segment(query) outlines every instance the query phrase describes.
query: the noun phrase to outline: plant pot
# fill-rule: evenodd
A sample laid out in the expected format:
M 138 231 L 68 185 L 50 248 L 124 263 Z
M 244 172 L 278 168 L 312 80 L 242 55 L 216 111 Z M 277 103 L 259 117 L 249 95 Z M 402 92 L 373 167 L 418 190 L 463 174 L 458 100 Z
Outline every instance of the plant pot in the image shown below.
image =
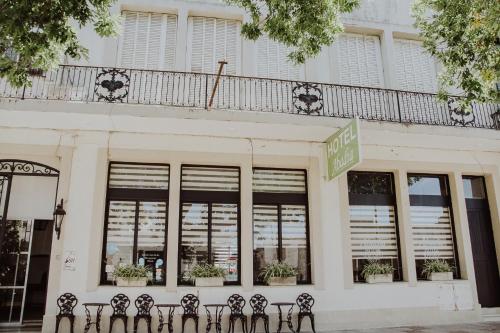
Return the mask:
M 385 283 L 392 283 L 393 281 L 393 274 L 391 273 L 387 274 L 380 274 L 368 275 L 366 279 L 366 282 L 370 284 Z
M 147 286 L 148 279 L 147 277 L 141 278 L 132 278 L 128 279 L 128 278 L 117 277 L 116 280 L 116 285 L 120 287 L 143 287 Z
M 451 272 L 433 272 L 429 274 L 427 278 L 431 281 L 452 281 L 453 279 L 453 273 Z
M 268 285 L 271 286 L 293 286 L 297 284 L 297 280 L 295 276 L 291 277 L 271 277 L 268 281 Z
M 206 278 L 195 278 L 195 286 L 200 287 L 220 287 L 224 285 L 224 278 L 220 277 L 210 277 Z

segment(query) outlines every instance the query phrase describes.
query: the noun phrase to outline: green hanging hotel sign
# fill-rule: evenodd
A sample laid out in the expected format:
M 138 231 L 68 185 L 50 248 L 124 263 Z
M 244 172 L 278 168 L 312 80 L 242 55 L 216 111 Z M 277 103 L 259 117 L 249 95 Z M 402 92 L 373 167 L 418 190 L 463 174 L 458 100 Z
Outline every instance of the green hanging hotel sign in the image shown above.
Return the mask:
M 359 119 L 355 118 L 346 126 L 338 131 L 326 140 L 326 155 L 327 161 L 328 181 L 332 180 L 353 168 L 361 162 L 361 151 L 360 134 Z

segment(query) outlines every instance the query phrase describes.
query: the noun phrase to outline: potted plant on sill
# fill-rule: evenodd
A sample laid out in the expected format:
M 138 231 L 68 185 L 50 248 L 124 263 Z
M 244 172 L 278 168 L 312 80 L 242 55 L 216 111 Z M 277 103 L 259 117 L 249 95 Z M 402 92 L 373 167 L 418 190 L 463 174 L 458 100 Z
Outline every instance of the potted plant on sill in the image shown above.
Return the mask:
M 426 277 L 430 281 L 453 281 L 453 268 L 447 261 L 440 259 L 433 259 L 431 260 L 426 260 L 423 265 L 422 275 Z
M 150 274 L 150 270 L 148 267 L 135 265 L 121 265 L 114 268 L 113 276 L 115 280 L 116 285 L 122 287 L 145 287 L 148 282 Z
M 283 262 L 273 262 L 264 267 L 259 275 L 261 279 L 265 282 L 270 286 L 292 286 L 297 284 L 297 271 L 294 267 L 287 263 Z
M 380 262 L 376 260 L 371 260 L 365 265 L 363 267 L 361 274 L 365 281 L 370 284 L 381 283 L 389 283 L 393 282 L 393 275 L 394 269 L 391 264 L 385 264 Z
M 211 264 L 205 263 L 200 264 L 196 264 L 189 273 L 190 279 L 195 281 L 195 286 L 200 287 L 212 287 L 223 286 L 226 274 L 226 270 L 220 267 Z

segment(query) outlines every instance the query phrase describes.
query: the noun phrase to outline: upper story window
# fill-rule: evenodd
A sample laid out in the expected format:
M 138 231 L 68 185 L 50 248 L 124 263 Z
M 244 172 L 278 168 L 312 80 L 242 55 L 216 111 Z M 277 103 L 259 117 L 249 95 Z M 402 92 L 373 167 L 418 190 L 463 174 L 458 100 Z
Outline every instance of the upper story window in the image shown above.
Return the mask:
M 189 70 L 193 72 L 206 73 L 217 73 L 219 66 L 218 62 L 223 60 L 227 62 L 223 74 L 232 75 L 236 75 L 240 73 L 241 53 L 240 21 L 224 19 L 205 17 L 189 17 L 189 26 L 188 55 L 190 59 L 189 65 Z
M 171 70 L 174 68 L 176 48 L 177 24 L 177 16 L 169 14 L 123 11 L 124 26 L 121 43 L 119 65 L 123 67 L 132 68 L 160 70 Z
M 240 215 L 239 211 L 240 199 L 240 169 L 235 167 L 215 167 L 182 165 L 181 180 L 181 203 L 179 257 L 179 284 L 190 284 L 189 273 L 195 264 L 208 263 L 224 268 L 227 273 L 225 280 L 225 284 L 237 284 L 240 280 Z
M 256 41 L 256 57 L 257 75 L 258 77 L 278 79 L 295 81 L 304 80 L 304 65 L 298 66 L 294 64 L 287 58 L 290 51 L 288 47 L 271 39 L 267 36 L 263 35 Z
M 370 36 L 358 34 L 347 33 L 339 36 L 336 41 L 331 45 L 332 65 L 334 73 L 334 82 L 340 84 L 361 86 L 374 87 L 384 87 L 382 58 L 381 55 L 380 40 L 378 36 Z
M 450 193 L 448 183 L 448 177 L 445 175 L 430 175 L 408 174 L 408 182 L 410 198 L 410 215 L 417 273 L 418 279 L 427 279 L 422 274 L 422 267 L 426 260 L 438 259 L 445 260 L 452 266 L 455 267 L 454 274 L 455 278 L 458 277 L 458 265 L 451 205 Z
M 166 273 L 166 259 L 167 217 L 169 182 L 169 166 L 161 164 L 144 164 L 111 162 L 109 169 L 102 265 L 101 276 L 101 283 L 110 283 L 113 279 L 112 273 L 115 267 L 124 264 L 132 264 L 150 267 L 151 277 L 154 284 L 164 284 Z
M 412 40 L 398 39 L 394 39 L 394 48 L 395 52 L 394 63 L 396 75 L 396 84 L 398 89 L 411 91 L 424 92 L 435 92 L 437 89 L 437 80 L 435 62 L 431 55 L 427 53 L 423 47 L 421 42 Z
M 391 173 L 373 172 L 348 172 L 350 215 L 351 249 L 352 254 L 354 282 L 363 281 L 361 274 L 363 268 L 369 261 L 374 260 L 392 265 L 394 269 L 394 280 L 402 280 L 396 206 L 393 176 Z
M 307 184 L 306 170 L 298 170 L 266 169 L 255 168 L 253 179 L 253 234 L 254 256 L 254 283 L 262 283 L 259 276 L 261 271 L 266 265 L 276 261 L 285 262 L 297 268 L 297 283 L 311 283 L 311 275 L 309 241 Z

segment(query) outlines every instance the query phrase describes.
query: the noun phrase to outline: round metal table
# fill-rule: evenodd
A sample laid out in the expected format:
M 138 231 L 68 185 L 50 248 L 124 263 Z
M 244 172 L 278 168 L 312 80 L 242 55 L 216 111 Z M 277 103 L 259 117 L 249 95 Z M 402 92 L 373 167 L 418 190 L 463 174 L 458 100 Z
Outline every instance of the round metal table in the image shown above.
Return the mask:
M 86 323 L 84 329 L 84 333 L 88 332 L 91 326 L 95 324 L 96 330 L 99 333 L 100 333 L 100 323 L 102 312 L 104 307 L 110 305 L 107 303 L 84 303 L 82 304 L 85 308 L 86 318 Z M 95 320 L 93 323 L 92 319 L 91 310 L 88 308 L 95 308 L 96 310 Z
M 222 316 L 224 308 L 228 305 L 226 304 L 206 304 L 204 305 L 207 315 L 207 320 L 206 333 L 209 333 L 211 329 L 212 325 L 212 315 L 209 309 L 211 308 L 215 308 L 215 329 L 216 333 L 221 333 L 222 331 Z
M 173 327 L 173 316 L 176 308 L 181 306 L 179 305 L 181 304 L 156 304 L 159 316 L 159 320 L 158 333 L 161 333 L 163 329 L 165 323 L 165 319 L 162 310 L 161 312 L 161 308 L 165 308 L 168 309 L 167 324 L 168 331 L 169 333 L 173 333 L 174 332 Z
M 292 333 L 296 333 L 293 326 L 292 319 L 293 308 L 295 304 L 296 303 L 290 302 L 275 302 L 270 305 L 277 306 L 279 315 L 279 323 L 277 331 L 277 333 L 281 333 L 282 325 L 283 323 L 287 323 L 287 325 L 289 329 Z M 286 320 L 283 319 L 282 306 L 285 307 L 289 307 L 289 309 L 287 315 Z

